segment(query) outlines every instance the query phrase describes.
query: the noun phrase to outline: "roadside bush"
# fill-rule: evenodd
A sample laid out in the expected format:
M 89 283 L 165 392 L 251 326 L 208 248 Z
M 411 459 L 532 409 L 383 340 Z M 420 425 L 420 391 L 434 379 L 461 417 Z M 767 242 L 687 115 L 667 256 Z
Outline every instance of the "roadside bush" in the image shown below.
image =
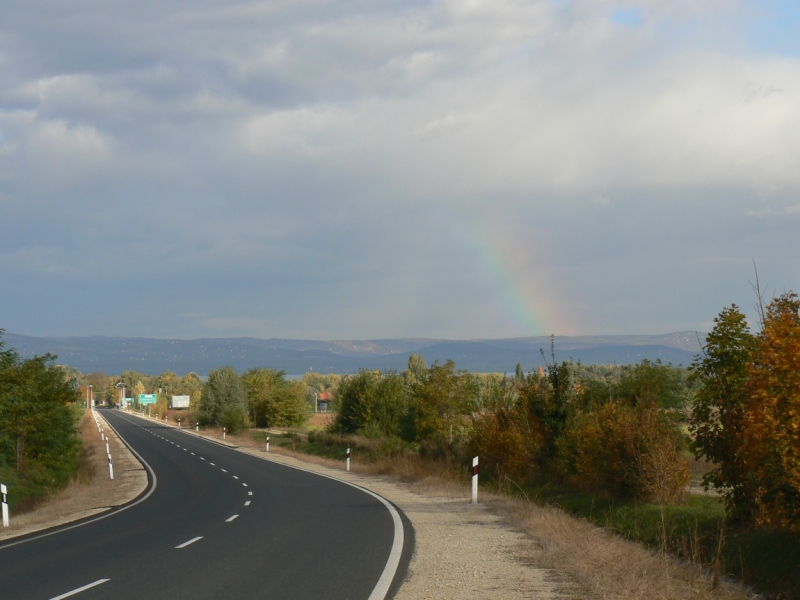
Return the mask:
M 482 467 L 498 480 L 506 477 L 519 481 L 532 477 L 534 473 L 534 460 L 541 446 L 541 436 L 532 434 L 524 422 L 516 414 L 507 412 L 487 412 L 476 417 L 474 421 L 470 445 L 473 454 L 479 456 Z
M 669 417 L 652 404 L 634 407 L 620 403 L 608 403 L 591 413 L 578 412 L 570 422 L 563 437 L 559 442 L 559 462 L 570 483 L 579 489 L 587 491 L 605 491 L 616 497 L 642 499 L 664 504 L 675 504 L 683 501 L 689 478 L 688 462 L 680 453 L 680 435 Z
M 248 417 L 243 407 L 239 405 L 229 404 L 222 407 L 219 414 L 219 425 L 226 428 L 228 433 L 232 433 L 246 429 L 249 425 Z

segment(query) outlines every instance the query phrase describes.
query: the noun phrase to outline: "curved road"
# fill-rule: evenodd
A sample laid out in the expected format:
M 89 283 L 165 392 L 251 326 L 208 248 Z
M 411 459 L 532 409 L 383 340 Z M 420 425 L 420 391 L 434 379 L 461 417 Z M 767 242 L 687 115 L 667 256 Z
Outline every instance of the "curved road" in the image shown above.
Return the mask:
M 363 490 L 338 481 L 253 457 L 175 429 L 108 409 L 102 413 L 128 445 L 151 467 L 150 496 L 137 504 L 74 528 L 63 528 L 53 535 L 33 536 L 0 544 L 0 598 L 48 600 L 54 598 L 98 599 L 185 598 L 356 599 L 381 598 L 391 580 L 395 589 L 401 576 L 392 569 L 382 577 L 393 548 L 395 562 L 404 526 L 396 540 L 395 520 L 384 502 Z M 411 535 L 407 523 L 402 562 L 407 565 Z

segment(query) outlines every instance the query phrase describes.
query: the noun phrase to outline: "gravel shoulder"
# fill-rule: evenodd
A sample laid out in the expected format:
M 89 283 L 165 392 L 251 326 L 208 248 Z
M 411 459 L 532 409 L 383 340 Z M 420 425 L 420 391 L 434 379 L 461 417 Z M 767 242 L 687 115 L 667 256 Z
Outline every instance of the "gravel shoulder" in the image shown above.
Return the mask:
M 415 534 L 415 548 L 406 579 L 395 596 L 398 600 L 481 598 L 490 599 L 512 598 L 545 599 L 567 597 L 567 587 L 558 581 L 550 569 L 535 565 L 526 536 L 513 530 L 483 505 L 471 505 L 464 493 L 467 489 L 459 489 L 460 497 L 448 494 L 434 495 L 415 492 L 410 485 L 382 477 L 349 472 L 285 455 L 240 446 L 241 451 L 264 459 L 318 473 L 364 487 L 384 497 L 403 511 L 413 525 Z
M 184 429 L 184 433 L 206 438 L 262 459 L 317 473 L 363 487 L 387 499 L 403 511 L 414 527 L 415 547 L 406 578 L 394 597 L 398 600 L 446 599 L 514 599 L 586 598 L 583 594 L 572 594 L 578 588 L 564 575 L 542 565 L 536 556 L 540 551 L 533 547 L 525 534 L 516 530 L 491 510 L 491 504 L 470 505 L 468 486 L 443 484 L 432 480 L 415 484 L 404 483 L 392 478 L 352 471 L 345 472 L 342 464 L 303 455 L 293 455 L 273 447 L 269 454 L 261 446 L 241 445 L 245 442 L 233 436 L 224 441 L 215 436 Z
M 81 422 L 81 439 L 88 452 L 89 470 L 92 474 L 91 481 L 84 483 L 71 482 L 67 487 L 51 497 L 33 511 L 19 515 L 11 515 L 10 527 L 0 530 L 0 541 L 64 524 L 101 513 L 128 502 L 140 495 L 147 487 L 147 475 L 145 469 L 105 422 L 100 411 L 95 411 L 109 439 L 109 448 L 112 455 L 114 467 L 114 480 L 110 480 L 105 444 L 89 412 Z

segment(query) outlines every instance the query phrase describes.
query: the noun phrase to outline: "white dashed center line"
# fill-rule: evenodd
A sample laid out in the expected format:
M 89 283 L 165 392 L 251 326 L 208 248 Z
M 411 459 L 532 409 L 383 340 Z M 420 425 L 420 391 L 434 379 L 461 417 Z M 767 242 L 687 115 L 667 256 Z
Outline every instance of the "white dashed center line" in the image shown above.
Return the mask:
M 223 468 L 221 469 L 223 472 L 227 472 L 227 470 Z
M 180 549 L 200 540 L 203 539 L 203 536 L 198 536 L 186 542 L 175 547 L 176 549 Z
M 251 503 L 251 501 L 249 500 L 244 503 L 244 506 L 249 506 Z
M 50 600 L 61 600 L 77 594 L 81 592 L 106 582 L 111 579 L 101 579 L 94 582 L 55 597 Z
M 252 496 L 253 494 L 253 492 L 252 491 L 248 491 L 248 495 Z
M 234 480 L 235 479 L 239 479 L 238 476 L 233 475 Z
M 226 519 L 226 522 L 231 522 L 237 518 L 240 515 L 236 514 Z
M 244 483 L 241 484 L 245 487 L 248 487 L 248 484 Z

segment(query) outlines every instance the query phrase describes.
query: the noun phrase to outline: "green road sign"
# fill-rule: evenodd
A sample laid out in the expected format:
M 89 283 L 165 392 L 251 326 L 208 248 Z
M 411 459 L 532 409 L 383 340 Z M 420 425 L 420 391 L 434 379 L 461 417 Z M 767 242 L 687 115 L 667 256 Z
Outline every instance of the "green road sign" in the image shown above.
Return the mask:
M 157 401 L 157 394 L 139 394 L 138 399 L 139 404 L 155 404 Z

